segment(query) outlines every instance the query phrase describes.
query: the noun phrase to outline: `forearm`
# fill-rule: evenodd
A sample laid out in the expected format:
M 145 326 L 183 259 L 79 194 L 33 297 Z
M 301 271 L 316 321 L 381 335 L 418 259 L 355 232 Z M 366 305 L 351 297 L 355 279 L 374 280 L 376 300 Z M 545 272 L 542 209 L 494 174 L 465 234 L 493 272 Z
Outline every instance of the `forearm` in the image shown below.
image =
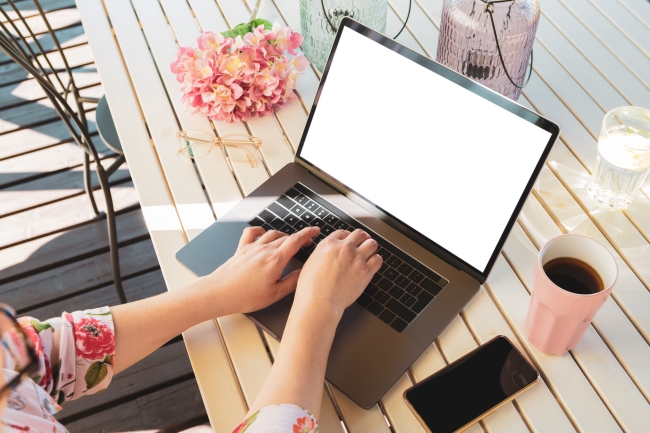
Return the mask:
M 337 325 L 340 319 L 340 314 L 328 308 L 316 308 L 312 307 L 302 308 L 294 304 L 287 323 L 280 348 L 270 373 L 249 411 L 249 415 L 266 406 L 277 404 L 293 404 L 301 407 L 311 412 L 317 419 L 320 412 L 322 393 L 327 362 Z
M 204 278 L 200 278 L 177 290 L 168 292 L 143 300 L 111 307 L 115 327 L 116 339 L 116 351 L 114 369 L 115 375 L 142 359 L 176 336 L 193 326 L 210 319 L 231 313 L 228 309 L 226 296 L 219 300 L 218 291 L 208 287 Z

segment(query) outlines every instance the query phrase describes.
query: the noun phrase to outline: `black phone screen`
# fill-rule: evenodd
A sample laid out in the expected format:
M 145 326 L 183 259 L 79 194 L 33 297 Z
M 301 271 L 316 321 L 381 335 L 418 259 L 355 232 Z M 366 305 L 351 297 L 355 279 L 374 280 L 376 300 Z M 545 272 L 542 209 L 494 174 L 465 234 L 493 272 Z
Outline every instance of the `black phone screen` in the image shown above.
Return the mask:
M 510 342 L 507 338 L 500 336 L 471 353 L 463 357 L 406 391 L 405 397 L 427 426 L 433 433 L 452 432 L 464 426 L 538 379 L 538 373 Z

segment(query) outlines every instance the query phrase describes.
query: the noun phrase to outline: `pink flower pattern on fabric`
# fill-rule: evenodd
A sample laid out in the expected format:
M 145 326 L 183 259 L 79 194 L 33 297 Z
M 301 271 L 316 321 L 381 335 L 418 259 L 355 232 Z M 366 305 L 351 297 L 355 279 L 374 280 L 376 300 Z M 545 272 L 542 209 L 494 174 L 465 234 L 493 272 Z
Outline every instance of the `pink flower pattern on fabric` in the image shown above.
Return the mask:
M 115 331 L 111 312 L 108 307 L 68 313 L 42 322 L 32 317 L 22 317 L 18 320 L 32 342 L 39 359 L 39 365 L 31 381 L 23 381 L 11 394 L 12 401 L 18 403 L 6 407 L 0 420 L 0 431 L 64 433 L 68 431 L 53 417 L 65 402 L 104 390 L 110 383 L 113 373 L 115 342 Z M 16 366 L 13 357 L 4 356 L 0 373 L 8 377 L 14 377 Z
M 205 115 L 214 120 L 227 121 L 247 121 L 253 116 L 263 116 L 271 113 L 277 107 L 282 107 L 295 96 L 294 91 L 298 73 L 308 67 L 309 62 L 302 53 L 295 51 L 302 45 L 303 37 L 289 27 L 282 28 L 276 22 L 270 30 L 266 30 L 262 24 L 243 36 L 229 37 L 208 31 L 197 38 L 198 48 L 180 47 L 170 67 L 183 91 L 182 101 L 192 113 Z
M 102 359 L 107 355 L 112 355 L 115 350 L 115 340 L 113 331 L 111 327 L 93 317 L 83 317 L 74 323 L 75 331 L 75 343 L 77 352 L 77 356 L 90 360 Z
M 256 433 L 271 432 L 278 433 L 318 433 L 319 429 L 318 421 L 315 418 L 309 411 L 293 404 L 281 404 L 275 405 L 267 406 L 252 414 L 234 429 L 232 433 Z
M 309 417 L 302 417 L 304 418 L 297 419 L 295 424 L 293 426 L 293 433 L 311 433 L 315 432 L 316 427 L 316 423 L 313 418 Z

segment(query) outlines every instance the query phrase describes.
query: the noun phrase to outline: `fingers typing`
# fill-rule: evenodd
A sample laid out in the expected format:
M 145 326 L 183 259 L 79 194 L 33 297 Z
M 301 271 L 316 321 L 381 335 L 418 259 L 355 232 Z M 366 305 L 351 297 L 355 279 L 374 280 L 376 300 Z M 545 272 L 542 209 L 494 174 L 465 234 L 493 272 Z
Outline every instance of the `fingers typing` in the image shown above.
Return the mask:
M 265 230 L 261 227 L 248 227 L 244 229 L 244 230 L 239 242 L 239 247 L 249 244 L 255 241 L 259 237 L 265 234 Z
M 318 227 L 307 227 L 289 236 L 282 244 L 279 248 L 283 255 L 288 260 L 297 253 L 300 248 L 304 245 L 308 245 L 311 239 L 319 234 L 320 230 Z

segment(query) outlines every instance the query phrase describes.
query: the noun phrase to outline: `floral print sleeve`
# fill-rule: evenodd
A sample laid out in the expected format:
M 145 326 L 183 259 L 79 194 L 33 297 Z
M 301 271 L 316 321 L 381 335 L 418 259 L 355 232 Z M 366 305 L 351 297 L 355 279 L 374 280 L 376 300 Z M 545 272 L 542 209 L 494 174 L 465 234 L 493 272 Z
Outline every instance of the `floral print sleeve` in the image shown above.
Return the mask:
M 10 392 L 0 423 L 0 432 L 44 432 L 65 433 L 66 429 L 53 417 L 63 403 L 87 395 L 96 393 L 106 388 L 112 379 L 115 347 L 115 334 L 111 312 L 108 307 L 62 314 L 62 316 L 42 322 L 29 316 L 17 319 L 34 344 L 39 360 L 39 369 L 32 377 L 32 381 L 26 380 L 20 383 L 16 389 Z M 0 372 L 8 382 L 17 374 L 10 356 L 4 356 Z
M 42 322 L 30 317 L 23 317 L 18 320 L 34 343 L 40 362 L 39 370 L 33 378 L 59 405 L 82 396 L 96 393 L 106 388 L 110 382 L 113 374 L 115 343 L 115 335 L 112 316 L 109 307 L 101 308 L 62 314 L 62 316 Z
M 306 410 L 298 406 L 289 404 L 282 404 L 265 407 L 253 414 L 241 423 L 232 433 L 318 433 L 318 423 L 314 416 Z

